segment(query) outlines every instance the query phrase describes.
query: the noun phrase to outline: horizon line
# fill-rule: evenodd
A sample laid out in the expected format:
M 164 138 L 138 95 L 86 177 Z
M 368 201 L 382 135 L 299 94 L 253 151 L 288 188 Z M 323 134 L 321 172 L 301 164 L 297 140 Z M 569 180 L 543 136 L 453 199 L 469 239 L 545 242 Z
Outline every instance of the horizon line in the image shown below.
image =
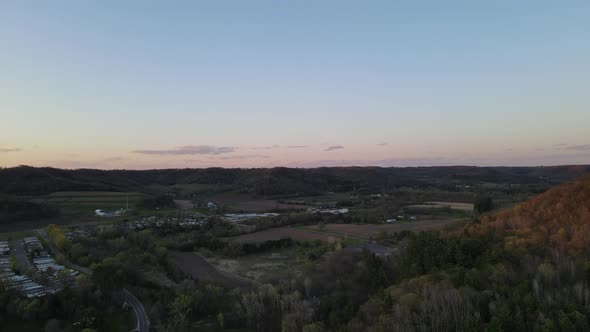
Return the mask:
M 26 168 L 41 169 L 54 169 L 70 171 L 83 170 L 116 171 L 143 171 L 166 170 L 201 170 L 212 169 L 241 170 L 248 170 L 265 169 L 269 170 L 276 169 L 311 169 L 333 168 L 378 168 L 382 169 L 395 168 L 401 169 L 408 168 L 492 168 L 536 168 L 577 167 L 590 167 L 590 164 L 565 164 L 543 165 L 476 165 L 460 164 L 438 165 L 393 166 L 361 165 L 318 166 L 310 167 L 283 166 L 261 167 L 223 167 L 219 166 L 199 167 L 185 167 L 153 168 L 87 168 L 83 167 L 79 168 L 68 168 L 49 166 L 33 166 L 29 165 L 7 166 L 0 166 L 1 170 L 8 169 Z

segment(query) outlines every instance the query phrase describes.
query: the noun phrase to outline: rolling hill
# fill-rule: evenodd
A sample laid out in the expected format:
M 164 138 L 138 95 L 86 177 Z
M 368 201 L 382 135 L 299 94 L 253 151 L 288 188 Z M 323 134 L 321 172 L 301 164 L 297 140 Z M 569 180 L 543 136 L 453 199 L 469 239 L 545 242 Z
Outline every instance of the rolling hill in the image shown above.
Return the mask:
M 508 209 L 499 212 L 484 216 L 479 224 L 470 226 L 469 230 L 476 233 L 493 234 L 503 238 L 507 246 L 547 247 L 554 248 L 566 253 L 576 255 L 590 252 L 590 175 L 585 175 L 573 181 L 551 189 L 525 202 Z
M 438 188 L 446 190 L 455 190 L 457 185 L 501 185 L 539 186 L 537 190 L 542 191 L 551 186 L 565 182 L 590 171 L 590 166 L 520 167 L 471 167 L 473 166 L 388 168 L 374 167 L 340 167 L 307 169 L 293 168 L 229 169 L 217 168 L 191 169 L 133 170 L 104 170 L 86 169 L 68 170 L 45 167 L 41 168 L 21 166 L 10 168 L 0 168 L 0 193 L 19 195 L 45 195 L 53 192 L 66 191 L 103 191 L 146 192 L 148 186 L 155 185 L 168 186 L 178 184 L 204 184 L 222 186 L 231 190 L 259 195 L 311 195 L 324 192 L 339 192 L 352 191 L 379 192 L 403 187 L 418 188 Z

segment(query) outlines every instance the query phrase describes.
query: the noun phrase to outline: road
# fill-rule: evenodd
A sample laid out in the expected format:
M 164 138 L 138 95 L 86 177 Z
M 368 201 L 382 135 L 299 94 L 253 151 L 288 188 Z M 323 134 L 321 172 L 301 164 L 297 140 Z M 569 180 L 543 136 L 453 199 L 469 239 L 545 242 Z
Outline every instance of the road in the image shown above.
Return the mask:
M 149 327 L 150 323 L 146 312 L 143 306 L 139 300 L 130 292 L 127 289 L 123 289 L 123 294 L 126 300 L 132 307 L 135 313 L 137 320 L 137 325 L 136 330 L 140 332 L 145 332 L 149 331 Z
M 139 300 L 127 289 L 123 289 L 122 293 L 127 303 L 129 303 L 133 309 L 137 320 L 136 331 L 143 332 L 148 332 L 150 327 L 150 322 L 146 312 L 143 306 Z M 49 239 L 46 232 L 42 229 L 36 231 L 43 239 L 51 251 L 55 256 L 61 255 L 60 251 L 57 249 Z M 80 266 L 69 261 L 65 261 L 65 265 L 70 268 L 76 270 L 85 274 L 92 275 L 92 270 L 88 268 Z
M 23 242 L 22 239 L 20 240 L 16 240 L 12 241 L 12 247 L 14 248 L 16 261 L 18 268 L 23 274 L 30 270 L 32 267 L 26 255 Z
M 57 257 L 57 256 L 62 255 L 65 259 L 66 257 L 67 256 L 61 254 L 61 253 L 53 244 L 50 240 L 45 231 L 41 229 L 42 230 L 37 230 L 37 232 L 43 239 L 45 243 L 49 248 L 52 253 Z M 64 264 L 69 268 L 75 270 L 79 271 L 85 274 L 91 275 L 92 274 L 92 270 L 88 268 L 80 266 L 71 262 L 66 260 Z

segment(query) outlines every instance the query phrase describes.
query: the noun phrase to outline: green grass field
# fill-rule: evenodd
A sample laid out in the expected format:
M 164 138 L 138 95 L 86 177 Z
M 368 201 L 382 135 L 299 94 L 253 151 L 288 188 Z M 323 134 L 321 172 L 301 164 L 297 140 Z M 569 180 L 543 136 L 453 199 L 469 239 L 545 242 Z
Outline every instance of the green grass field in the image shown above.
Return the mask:
M 48 195 L 31 199 L 35 202 L 56 206 L 66 215 L 93 215 L 96 209 L 111 210 L 126 208 L 128 202 L 130 208 L 135 208 L 141 200 L 148 196 L 141 193 L 104 192 L 57 192 Z

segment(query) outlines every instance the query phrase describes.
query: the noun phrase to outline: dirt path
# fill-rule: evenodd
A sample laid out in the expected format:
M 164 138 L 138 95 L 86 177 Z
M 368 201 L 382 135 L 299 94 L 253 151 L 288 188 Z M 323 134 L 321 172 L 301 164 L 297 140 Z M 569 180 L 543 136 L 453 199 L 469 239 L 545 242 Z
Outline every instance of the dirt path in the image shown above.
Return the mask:
M 18 239 L 20 240 L 16 240 L 12 241 L 12 246 L 15 250 L 15 257 L 18 268 L 22 273 L 25 273 L 31 269 L 32 269 L 32 266 L 26 255 L 25 249 L 24 248 L 24 244 L 22 239 Z

